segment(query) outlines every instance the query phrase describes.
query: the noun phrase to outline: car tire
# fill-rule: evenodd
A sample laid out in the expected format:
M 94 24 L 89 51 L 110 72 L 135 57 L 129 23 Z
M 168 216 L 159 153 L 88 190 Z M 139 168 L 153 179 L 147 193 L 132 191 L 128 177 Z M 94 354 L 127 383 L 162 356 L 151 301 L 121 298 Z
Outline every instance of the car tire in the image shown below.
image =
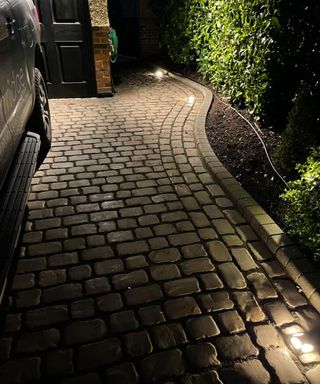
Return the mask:
M 49 150 L 50 150 L 52 137 L 51 124 L 48 96 L 46 83 L 40 71 L 36 68 L 34 71 L 35 97 L 34 107 L 31 115 L 28 121 L 27 130 L 35 133 L 39 134 L 41 141 L 41 145 L 38 158 L 38 167 L 42 164 Z

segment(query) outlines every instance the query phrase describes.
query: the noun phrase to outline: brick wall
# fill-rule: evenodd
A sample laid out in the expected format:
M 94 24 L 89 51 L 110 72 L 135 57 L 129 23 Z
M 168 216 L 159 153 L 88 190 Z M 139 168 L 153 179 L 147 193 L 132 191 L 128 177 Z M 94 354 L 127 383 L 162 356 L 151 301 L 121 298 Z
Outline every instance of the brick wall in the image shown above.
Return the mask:
M 108 39 L 107 35 L 109 31 L 109 26 L 93 26 L 92 28 L 93 46 L 95 66 L 96 77 L 97 91 L 98 95 L 102 96 L 104 95 L 108 95 L 112 93 L 111 78 L 110 68 L 109 49 Z
M 140 54 L 142 58 L 146 58 L 152 56 L 154 56 L 158 54 L 160 50 L 159 45 L 159 32 L 158 28 L 154 19 L 150 17 L 140 18 Z

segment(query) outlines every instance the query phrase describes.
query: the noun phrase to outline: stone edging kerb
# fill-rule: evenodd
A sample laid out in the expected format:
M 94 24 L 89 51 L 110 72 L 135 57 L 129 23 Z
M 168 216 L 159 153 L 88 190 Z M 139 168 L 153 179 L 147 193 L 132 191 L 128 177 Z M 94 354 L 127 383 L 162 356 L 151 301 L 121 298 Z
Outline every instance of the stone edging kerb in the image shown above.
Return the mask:
M 320 313 L 320 272 L 314 271 L 314 266 L 300 251 L 289 238 L 273 220 L 230 173 L 226 169 L 216 156 L 208 141 L 205 129 L 207 115 L 213 99 L 213 94 L 209 89 L 191 80 L 185 78 L 177 74 L 167 72 L 169 76 L 200 92 L 204 98 L 195 123 L 194 131 L 196 142 L 200 156 L 205 163 L 210 172 L 233 202 L 237 208 L 270 251 L 282 265 L 295 284 L 299 286 L 304 294 L 316 310 Z

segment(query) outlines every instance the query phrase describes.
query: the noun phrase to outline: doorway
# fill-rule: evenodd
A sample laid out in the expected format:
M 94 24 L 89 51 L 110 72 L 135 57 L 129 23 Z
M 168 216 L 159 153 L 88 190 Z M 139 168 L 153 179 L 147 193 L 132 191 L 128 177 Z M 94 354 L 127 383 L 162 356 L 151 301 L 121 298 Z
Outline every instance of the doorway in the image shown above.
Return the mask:
M 108 7 L 110 26 L 116 30 L 119 43 L 118 53 L 119 57 L 119 61 L 134 59 L 138 59 L 140 54 L 139 49 L 139 0 L 108 0 Z

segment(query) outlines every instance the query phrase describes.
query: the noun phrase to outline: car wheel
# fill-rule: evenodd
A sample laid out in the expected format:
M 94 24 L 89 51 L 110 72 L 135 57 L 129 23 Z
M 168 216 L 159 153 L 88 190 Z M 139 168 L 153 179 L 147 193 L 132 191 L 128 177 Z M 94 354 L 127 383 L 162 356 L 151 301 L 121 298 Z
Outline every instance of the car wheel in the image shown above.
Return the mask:
M 27 129 L 32 132 L 39 134 L 41 141 L 41 145 L 39 154 L 38 159 L 38 167 L 41 165 L 50 149 L 52 136 L 51 125 L 50 113 L 47 90 L 46 83 L 41 73 L 37 68 L 34 72 L 35 88 L 35 101 L 33 110 L 27 125 Z

